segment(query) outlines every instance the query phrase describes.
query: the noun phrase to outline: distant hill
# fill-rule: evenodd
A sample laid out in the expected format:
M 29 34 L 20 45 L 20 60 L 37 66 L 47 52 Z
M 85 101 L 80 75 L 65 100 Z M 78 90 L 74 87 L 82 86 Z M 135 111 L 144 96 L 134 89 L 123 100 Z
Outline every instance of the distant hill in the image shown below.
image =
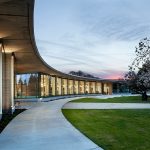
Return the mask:
M 92 78 L 99 79 L 101 79 L 90 74 L 86 73 L 82 71 L 76 71 L 78 72 L 74 71 L 70 71 L 69 74 L 78 76 Z

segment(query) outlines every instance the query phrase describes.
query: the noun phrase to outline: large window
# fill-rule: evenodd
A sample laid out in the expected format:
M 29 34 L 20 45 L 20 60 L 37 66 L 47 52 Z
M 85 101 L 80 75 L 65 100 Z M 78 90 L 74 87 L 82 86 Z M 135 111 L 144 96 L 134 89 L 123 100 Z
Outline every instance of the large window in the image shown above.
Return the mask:
M 47 97 L 53 95 L 52 86 L 52 77 L 49 75 L 42 73 L 31 73 L 27 74 L 17 74 L 15 77 L 15 98 L 32 98 L 43 97 Z
M 39 89 L 38 84 L 38 75 L 37 73 L 34 73 L 30 74 L 20 74 L 16 75 L 15 81 L 16 79 L 15 90 L 15 97 L 18 98 L 27 98 L 38 97 L 38 93 Z
M 46 97 L 51 95 L 51 79 L 49 75 L 41 74 L 41 95 L 42 97 Z

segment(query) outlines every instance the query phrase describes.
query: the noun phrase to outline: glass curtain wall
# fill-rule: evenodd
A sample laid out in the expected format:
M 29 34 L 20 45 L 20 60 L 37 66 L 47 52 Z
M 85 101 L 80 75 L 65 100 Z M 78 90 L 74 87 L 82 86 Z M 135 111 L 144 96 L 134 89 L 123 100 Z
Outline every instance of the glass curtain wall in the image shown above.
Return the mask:
M 79 84 L 79 92 L 80 94 L 84 94 L 84 81 L 80 81 Z
M 19 74 L 15 76 L 15 98 L 31 98 L 38 97 L 39 86 L 38 85 L 38 74 L 36 73 L 33 73 L 29 74 Z
M 68 80 L 68 94 L 73 94 L 73 80 Z
M 40 77 L 41 80 L 40 81 L 41 97 L 47 97 L 51 95 L 51 77 L 50 76 L 45 74 L 41 74 Z
M 61 79 L 62 78 L 56 78 L 57 83 L 56 81 L 57 86 L 56 89 L 57 87 L 56 91 L 56 95 L 61 95 L 62 90 Z
M 86 94 L 90 93 L 90 84 L 91 83 L 87 82 L 85 84 L 85 92 Z
M 29 98 L 46 97 L 51 96 L 55 93 L 53 93 L 52 81 L 52 77 L 49 75 L 42 73 L 29 73 L 27 74 L 16 74 L 15 77 L 15 98 Z
M 62 79 L 62 95 L 67 95 L 67 79 Z
M 89 82 L 80 81 L 74 80 L 62 79 L 58 77 L 47 75 L 49 74 L 39 73 L 27 73 L 25 74 L 16 74 L 15 77 L 15 98 L 29 98 L 46 97 L 58 95 L 76 94 L 95 93 L 101 93 L 102 91 L 102 87 L 101 83 Z M 112 88 L 111 87 L 109 84 L 105 83 L 104 84 L 104 88 L 103 90 L 105 94 L 111 93 Z
M 79 93 L 78 89 L 79 89 L 78 85 L 78 81 L 74 81 L 74 94 L 78 94 Z
M 96 82 L 96 93 L 99 94 L 97 93 L 102 93 L 101 90 L 101 83 L 100 82 Z
M 56 89 L 55 91 L 56 84 L 55 86 L 56 83 L 55 82 L 56 78 L 55 77 L 51 77 L 51 95 L 54 96 L 56 95 Z

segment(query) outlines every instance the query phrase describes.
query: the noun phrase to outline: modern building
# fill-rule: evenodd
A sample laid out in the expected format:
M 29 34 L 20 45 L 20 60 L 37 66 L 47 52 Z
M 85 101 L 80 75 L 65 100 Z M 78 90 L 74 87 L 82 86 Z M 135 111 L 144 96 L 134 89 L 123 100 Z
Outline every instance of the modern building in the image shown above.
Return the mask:
M 113 88 L 112 87 L 113 91 L 112 89 L 113 94 L 123 94 L 128 93 L 126 94 L 132 93 L 132 92 L 129 87 L 129 86 L 126 81 L 127 80 L 121 79 L 116 79 L 112 80 L 109 80 L 112 82 Z
M 60 95 L 83 94 L 92 94 L 96 93 L 107 94 L 112 94 L 112 84 L 110 81 L 98 79 L 81 77 L 77 76 L 69 75 L 61 72 L 53 68 L 47 64 L 45 62 L 41 57 L 36 46 L 34 35 L 34 27 L 33 23 L 34 11 L 34 0 L 0 0 L 0 114 L 5 113 L 12 113 L 15 108 L 14 103 L 14 98 L 19 98 L 46 97 Z

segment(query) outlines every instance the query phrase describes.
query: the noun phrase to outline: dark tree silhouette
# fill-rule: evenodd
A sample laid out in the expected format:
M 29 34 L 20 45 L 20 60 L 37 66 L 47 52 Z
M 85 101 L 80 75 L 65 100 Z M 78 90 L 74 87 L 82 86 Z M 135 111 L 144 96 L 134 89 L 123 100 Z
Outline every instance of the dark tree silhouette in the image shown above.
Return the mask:
M 70 71 L 69 74 L 79 76 L 91 78 L 96 78 L 97 79 L 99 78 L 92 75 L 79 70 L 80 71 L 75 72 L 77 71 Z
M 125 79 L 126 79 L 129 86 L 132 91 L 138 93 L 142 94 L 142 100 L 147 100 L 147 91 L 150 90 L 150 39 L 146 38 L 143 38 L 139 43 L 137 48 L 136 46 L 135 54 L 136 52 L 136 57 L 133 62 L 131 66 L 129 66 L 129 72 L 125 75 Z

